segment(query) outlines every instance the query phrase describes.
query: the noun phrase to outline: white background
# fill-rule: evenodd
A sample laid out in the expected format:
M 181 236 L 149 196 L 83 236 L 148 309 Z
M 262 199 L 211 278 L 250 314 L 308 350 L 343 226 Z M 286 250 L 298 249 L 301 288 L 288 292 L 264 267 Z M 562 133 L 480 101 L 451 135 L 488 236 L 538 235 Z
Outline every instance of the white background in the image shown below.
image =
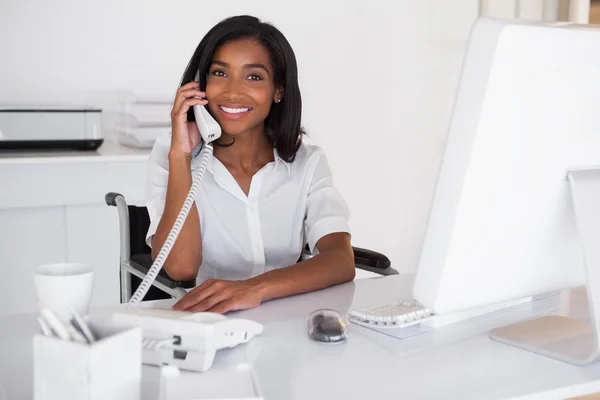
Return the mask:
M 383 252 L 391 258 L 394 267 L 401 271 L 412 271 L 416 266 L 445 137 L 445 132 L 470 26 L 479 11 L 479 0 L 329 0 L 296 2 L 268 0 L 218 2 L 195 0 L 152 1 L 134 0 L 83 1 L 79 0 L 0 0 L 0 103 L 18 104 L 102 103 L 120 90 L 133 90 L 140 98 L 170 100 L 192 53 L 206 31 L 220 20 L 230 15 L 248 13 L 274 23 L 287 36 L 297 55 L 304 109 L 303 123 L 313 141 L 325 148 L 338 186 L 348 203 L 352 213 L 353 244 Z M 511 2 L 499 0 L 503 6 Z

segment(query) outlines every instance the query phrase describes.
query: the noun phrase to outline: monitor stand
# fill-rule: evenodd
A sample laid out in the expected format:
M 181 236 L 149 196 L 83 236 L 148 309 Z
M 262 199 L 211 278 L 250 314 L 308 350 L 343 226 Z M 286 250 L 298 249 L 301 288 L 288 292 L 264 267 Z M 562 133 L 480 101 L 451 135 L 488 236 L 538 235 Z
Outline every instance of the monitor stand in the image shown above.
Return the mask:
M 586 273 L 586 285 L 590 317 L 589 320 L 578 320 L 564 316 L 556 315 L 546 316 L 505 326 L 491 330 L 489 334 L 491 339 L 571 364 L 580 365 L 589 365 L 600 358 L 599 338 L 600 316 L 600 168 L 572 171 L 568 173 L 576 220 Z

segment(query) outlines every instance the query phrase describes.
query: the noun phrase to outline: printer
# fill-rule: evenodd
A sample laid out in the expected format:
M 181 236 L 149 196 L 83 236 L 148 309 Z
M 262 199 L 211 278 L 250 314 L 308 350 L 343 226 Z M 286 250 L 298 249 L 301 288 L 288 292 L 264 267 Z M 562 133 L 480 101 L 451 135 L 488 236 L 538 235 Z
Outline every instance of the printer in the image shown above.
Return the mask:
M 96 150 L 103 142 L 101 122 L 101 109 L 86 107 L 22 107 L 0 106 L 0 150 L 38 150 L 51 149 L 74 150 Z

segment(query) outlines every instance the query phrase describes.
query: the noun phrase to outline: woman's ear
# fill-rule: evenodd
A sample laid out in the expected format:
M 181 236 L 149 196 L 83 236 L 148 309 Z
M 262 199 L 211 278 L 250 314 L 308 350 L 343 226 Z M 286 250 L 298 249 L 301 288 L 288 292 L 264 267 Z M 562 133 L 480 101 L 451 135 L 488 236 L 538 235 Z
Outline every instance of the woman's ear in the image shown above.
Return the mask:
M 282 100 L 283 96 L 283 88 L 278 88 L 275 92 L 274 98 L 274 102 L 277 103 L 278 103 Z

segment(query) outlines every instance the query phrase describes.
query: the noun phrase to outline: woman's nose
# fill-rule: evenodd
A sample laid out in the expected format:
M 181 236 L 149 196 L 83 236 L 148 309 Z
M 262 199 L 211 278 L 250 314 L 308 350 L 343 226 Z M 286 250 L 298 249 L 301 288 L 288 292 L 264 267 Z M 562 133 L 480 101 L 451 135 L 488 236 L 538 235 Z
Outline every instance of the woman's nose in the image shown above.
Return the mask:
M 243 95 L 243 88 L 241 82 L 240 82 L 236 79 L 232 79 L 227 82 L 225 89 L 224 94 L 231 97 L 238 97 L 242 95 Z

